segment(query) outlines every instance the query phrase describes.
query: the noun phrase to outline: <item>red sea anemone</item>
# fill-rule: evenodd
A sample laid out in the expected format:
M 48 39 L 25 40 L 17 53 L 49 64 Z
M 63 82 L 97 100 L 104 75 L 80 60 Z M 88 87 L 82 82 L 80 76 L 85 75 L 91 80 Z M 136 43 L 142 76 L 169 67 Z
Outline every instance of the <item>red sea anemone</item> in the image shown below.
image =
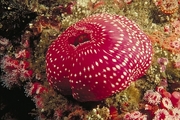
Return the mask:
M 144 95 L 143 99 L 149 103 L 150 104 L 154 105 L 158 105 L 160 103 L 162 96 L 161 94 L 155 91 L 155 93 L 153 90 L 150 90 L 146 91 L 146 93 Z
M 96 14 L 81 20 L 75 24 L 71 26 L 66 30 L 49 46 L 46 57 L 46 68 L 47 78 L 50 84 L 55 89 L 59 90 L 62 94 L 67 95 L 72 95 L 76 99 L 80 101 L 98 101 L 103 99 L 128 87 L 130 83 L 143 75 L 150 65 L 151 61 L 152 52 L 150 40 L 148 38 L 139 28 L 135 23 L 122 16 L 106 14 Z
M 168 120 L 168 119 L 170 116 L 167 110 L 165 109 L 159 109 L 154 113 L 155 115 L 153 119 L 154 120 Z

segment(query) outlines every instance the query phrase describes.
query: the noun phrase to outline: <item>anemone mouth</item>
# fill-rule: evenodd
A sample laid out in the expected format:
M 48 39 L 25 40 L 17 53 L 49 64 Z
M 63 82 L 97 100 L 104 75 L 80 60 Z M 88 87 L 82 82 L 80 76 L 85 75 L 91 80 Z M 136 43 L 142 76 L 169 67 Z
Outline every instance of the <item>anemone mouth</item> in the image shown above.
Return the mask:
M 90 41 L 90 35 L 86 33 L 82 33 L 84 34 L 81 34 L 78 36 L 74 38 L 69 39 L 69 44 L 76 46 L 77 46 L 83 43 Z

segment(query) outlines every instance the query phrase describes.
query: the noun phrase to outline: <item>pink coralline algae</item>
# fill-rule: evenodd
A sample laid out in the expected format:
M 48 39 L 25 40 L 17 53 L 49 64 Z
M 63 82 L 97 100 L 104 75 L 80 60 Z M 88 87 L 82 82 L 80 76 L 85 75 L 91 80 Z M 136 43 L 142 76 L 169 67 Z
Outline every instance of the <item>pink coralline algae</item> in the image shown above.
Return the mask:
M 51 86 L 55 89 L 59 90 L 62 94 L 67 95 L 72 95 L 76 100 L 81 101 L 98 101 L 103 99 L 128 87 L 132 81 L 133 81 L 145 74 L 145 72 L 149 67 L 151 63 L 152 50 L 150 41 L 146 35 L 142 32 L 136 24 L 125 17 L 116 15 L 104 14 L 96 14 L 83 19 L 71 26 L 66 30 L 49 46 L 46 57 L 46 71 L 48 80 Z

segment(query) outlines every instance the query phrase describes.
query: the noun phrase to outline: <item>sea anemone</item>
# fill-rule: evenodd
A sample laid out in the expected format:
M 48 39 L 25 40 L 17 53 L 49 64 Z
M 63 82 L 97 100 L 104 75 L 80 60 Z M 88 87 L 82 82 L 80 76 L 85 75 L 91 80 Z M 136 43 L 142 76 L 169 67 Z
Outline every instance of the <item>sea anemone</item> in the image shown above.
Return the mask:
M 155 115 L 153 119 L 154 120 L 169 120 L 169 116 L 170 116 L 168 111 L 165 109 L 159 109 L 154 113 Z
M 164 97 L 163 99 L 162 97 L 161 103 L 161 107 L 167 109 L 172 109 L 173 107 L 173 105 L 170 99 L 166 97 Z
M 171 111 L 172 117 L 173 115 L 174 120 L 176 120 L 180 119 L 180 109 L 176 108 L 173 108 Z
M 156 5 L 159 6 L 160 9 L 163 13 L 168 14 L 172 14 L 176 12 L 177 12 L 178 8 L 179 8 L 178 1 L 179 0 L 154 0 L 156 1 Z
M 142 113 L 138 111 L 133 111 L 135 112 L 129 113 L 129 112 L 124 115 L 124 119 L 122 120 L 147 120 L 147 115 L 143 115 Z
M 146 91 L 146 93 L 144 95 L 143 99 L 149 103 L 149 104 L 156 105 L 160 103 L 162 97 L 161 94 L 155 91 L 155 93 L 153 90 L 150 90 Z
M 49 47 L 46 56 L 46 71 L 48 80 L 50 84 L 55 89 L 59 90 L 62 94 L 67 95 L 72 95 L 76 100 L 81 101 L 98 101 L 103 99 L 128 87 L 132 81 L 133 81 L 145 74 L 145 72 L 149 67 L 151 63 L 152 50 L 150 41 L 146 35 L 142 32 L 136 24 L 132 21 L 123 16 L 114 15 L 106 14 L 96 14 L 83 19 L 71 26 L 60 35 Z

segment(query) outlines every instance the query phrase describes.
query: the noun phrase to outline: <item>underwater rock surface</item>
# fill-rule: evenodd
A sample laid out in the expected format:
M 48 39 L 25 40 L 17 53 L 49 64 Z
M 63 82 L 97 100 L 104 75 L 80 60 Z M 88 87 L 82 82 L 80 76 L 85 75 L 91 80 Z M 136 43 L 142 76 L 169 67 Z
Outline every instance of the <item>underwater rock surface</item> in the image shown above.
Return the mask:
M 145 119 L 150 120 L 159 118 L 172 120 L 176 119 L 180 119 L 180 102 L 179 98 L 180 94 L 180 16 L 180 5 L 178 0 L 87 0 L 0 0 L 0 16 L 0 65 L 1 71 L 0 82 L 2 90 L 0 96 L 0 110 L 4 112 L 0 119 L 4 120 L 11 119 L 24 119 L 29 117 L 29 119 L 54 120 L 97 120 L 101 119 L 105 120 L 138 119 Z M 87 45 L 90 37 L 95 36 L 93 40 L 100 37 L 95 35 L 89 36 L 86 34 L 77 37 L 75 41 L 69 41 L 69 46 L 76 59 L 69 59 L 63 51 L 59 51 L 65 56 L 59 60 L 67 59 L 69 63 L 68 69 L 63 68 L 63 64 L 60 65 L 62 69 L 57 71 L 57 67 L 52 66 L 51 71 L 55 71 L 59 72 L 64 71 L 71 80 L 67 80 L 70 84 L 68 88 L 72 95 L 70 85 L 73 85 L 76 94 L 74 96 L 80 99 L 83 94 L 88 95 L 87 90 L 80 96 L 76 93 L 81 90 L 76 88 L 85 88 L 79 78 L 79 76 L 86 78 L 85 84 L 91 78 L 92 84 L 85 85 L 94 87 L 88 88 L 94 93 L 93 89 L 97 91 L 95 84 L 102 78 L 101 82 L 106 81 L 105 83 L 97 84 L 101 87 L 106 87 L 106 82 L 113 80 L 112 84 L 107 85 L 108 89 L 113 94 L 108 97 L 106 90 L 98 92 L 107 97 L 97 102 L 80 102 L 70 96 L 66 96 L 62 92 L 58 91 L 58 88 L 54 89 L 55 83 L 55 79 L 53 82 L 54 86 L 49 85 L 46 70 L 46 56 L 49 46 L 57 41 L 61 41 L 60 47 L 64 44 L 62 40 L 56 40 L 61 37 L 67 29 L 77 23 L 81 20 L 98 14 L 108 14 L 116 16 L 124 16 L 129 20 L 133 21 L 146 36 L 151 41 L 152 51 L 152 61 L 149 67 L 143 76 L 134 81 L 127 81 L 127 85 L 119 84 L 125 81 L 116 82 L 114 78 L 121 80 L 125 80 L 125 76 L 130 78 L 139 77 L 125 68 L 133 68 L 128 63 L 135 62 L 136 58 L 138 59 L 137 64 L 133 65 L 138 69 L 143 67 L 138 67 L 145 58 L 138 51 L 140 47 L 134 51 L 130 46 L 137 46 L 131 42 L 132 38 L 139 36 L 139 33 L 134 35 L 130 25 L 125 21 L 120 28 L 126 34 L 121 36 L 120 38 L 127 41 L 121 43 L 126 51 L 121 58 L 128 58 L 128 62 L 125 60 L 120 64 L 122 69 L 119 71 L 117 64 L 120 60 L 117 54 L 120 47 L 116 40 L 112 44 L 112 39 L 119 35 L 111 36 L 109 43 L 110 47 L 105 47 L 108 44 L 104 42 L 104 49 L 100 49 L 103 43 L 99 43 L 99 50 L 93 49 L 83 49 L 79 57 L 76 50 L 84 47 L 82 45 Z M 101 26 L 106 25 L 109 30 L 104 30 L 106 36 L 114 34 L 110 29 L 115 28 L 117 21 L 113 23 L 99 20 L 98 22 Z M 21 106 L 26 107 L 22 104 L 30 103 L 30 107 L 22 112 L 27 117 L 21 116 Z M 97 65 L 102 67 L 98 69 L 102 71 L 102 76 L 96 73 Z M 118 86 L 124 86 L 128 88 L 121 90 L 117 90 Z M 101 27 L 90 27 L 94 30 L 100 30 Z M 12 101 L 11 98 L 12 94 L 16 96 L 16 100 Z M 87 62 L 83 62 L 82 56 L 88 58 Z M 133 50 L 132 59 L 129 58 L 132 54 L 125 54 Z M 93 55 L 97 52 L 105 54 L 104 58 L 101 54 Z M 107 54 L 114 51 L 113 56 Z M 75 61 L 74 65 L 77 70 L 71 67 Z M 123 27 L 130 28 L 124 31 Z M 140 55 L 140 60 L 135 54 Z M 133 34 L 127 34 L 129 30 Z M 145 47 L 140 51 L 146 51 Z M 84 69 L 79 68 L 83 64 Z M 130 47 L 127 51 L 126 45 Z M 96 57 L 102 60 L 97 61 Z M 82 28 L 78 26 L 78 31 Z M 93 96 L 96 100 L 98 96 Z M 95 17 L 97 21 L 100 18 Z M 91 56 L 94 56 L 94 62 Z M 92 29 L 90 32 L 95 33 Z M 97 45 L 93 48 L 98 48 Z M 118 33 L 116 30 L 114 33 Z M 71 36 L 73 33 L 69 33 Z

